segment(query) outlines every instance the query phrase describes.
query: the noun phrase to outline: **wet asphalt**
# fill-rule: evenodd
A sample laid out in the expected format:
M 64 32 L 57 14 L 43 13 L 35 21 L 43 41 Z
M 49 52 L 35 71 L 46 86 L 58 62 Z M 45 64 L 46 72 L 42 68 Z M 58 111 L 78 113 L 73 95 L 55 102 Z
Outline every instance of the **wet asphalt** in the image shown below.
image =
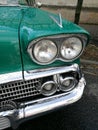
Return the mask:
M 34 119 L 24 123 L 20 125 L 20 127 L 16 130 L 98 130 L 98 75 L 94 75 L 93 73 L 89 74 L 87 74 L 88 72 L 85 74 L 86 82 L 87 80 L 87 85 L 85 89 L 83 97 L 77 102 L 61 109 L 57 111 L 51 113 Z M 10 130 L 12 129 L 7 129 Z

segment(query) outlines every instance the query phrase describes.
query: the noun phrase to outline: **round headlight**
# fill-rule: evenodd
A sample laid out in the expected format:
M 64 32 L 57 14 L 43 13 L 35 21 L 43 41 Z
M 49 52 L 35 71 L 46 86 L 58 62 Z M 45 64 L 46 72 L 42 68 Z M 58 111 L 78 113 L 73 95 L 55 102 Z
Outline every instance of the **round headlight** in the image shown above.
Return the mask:
M 71 37 L 67 39 L 62 43 L 61 48 L 61 54 L 64 59 L 68 60 L 72 60 L 76 58 L 78 56 L 79 56 L 83 48 L 82 42 L 79 38 L 75 37 Z
M 49 96 L 53 95 L 57 90 L 57 87 L 53 81 L 49 81 L 45 83 L 44 83 L 41 88 L 41 91 L 42 95 Z
M 68 91 L 72 90 L 75 86 L 76 84 L 76 80 L 72 77 L 68 77 L 64 79 L 63 79 L 61 87 L 60 87 L 62 91 Z
M 53 42 L 49 40 L 42 40 L 40 41 L 34 45 L 34 47 L 33 54 L 36 61 L 41 64 L 48 64 L 54 60 L 57 54 L 57 47 L 54 42 Z

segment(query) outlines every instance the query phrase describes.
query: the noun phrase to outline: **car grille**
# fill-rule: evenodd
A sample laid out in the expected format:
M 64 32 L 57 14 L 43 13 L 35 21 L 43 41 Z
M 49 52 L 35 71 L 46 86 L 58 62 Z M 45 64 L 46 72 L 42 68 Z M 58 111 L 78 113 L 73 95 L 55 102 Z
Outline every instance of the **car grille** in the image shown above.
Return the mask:
M 13 82 L 5 84 L 0 85 L 0 101 L 15 100 L 23 99 L 29 97 L 33 96 L 32 97 L 40 94 L 40 93 L 37 88 L 40 86 L 41 86 L 41 79 L 33 79 L 35 80 L 21 81 Z

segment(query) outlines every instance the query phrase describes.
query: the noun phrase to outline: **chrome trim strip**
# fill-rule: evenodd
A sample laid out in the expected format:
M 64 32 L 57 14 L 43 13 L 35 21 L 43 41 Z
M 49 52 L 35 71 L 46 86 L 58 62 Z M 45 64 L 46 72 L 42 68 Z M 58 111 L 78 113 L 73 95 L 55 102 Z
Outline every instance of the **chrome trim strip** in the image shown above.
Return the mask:
M 45 69 L 40 70 L 42 69 L 38 70 L 25 71 L 24 74 L 24 78 L 25 80 L 34 79 L 45 77 L 57 74 L 70 72 L 71 71 L 77 71 L 79 68 L 78 64 L 74 64 L 70 66 L 61 67 L 57 67 Z
M 24 71 L 24 78 L 25 80 L 34 79 L 40 78 L 53 75 L 61 73 L 73 71 L 77 71 L 79 68 L 78 64 L 74 64 L 70 66 L 61 67 L 57 67 L 45 69 L 32 70 L 28 71 Z M 18 71 L 20 72 L 15 72 L 11 73 L 3 74 L 0 75 L 0 84 L 7 83 L 20 80 L 23 80 L 22 71 Z
M 85 81 L 84 77 L 82 77 L 79 82 L 75 89 L 74 88 L 71 92 L 66 95 L 66 93 L 61 95 L 58 95 L 54 97 L 50 97 L 48 100 L 48 98 L 46 99 L 42 99 L 38 101 L 32 102 L 27 103 L 23 104 L 20 105 L 20 109 L 15 110 L 11 110 L 2 112 L 0 112 L 0 116 L 3 117 L 12 117 L 10 118 L 14 121 L 12 122 L 25 118 L 30 117 L 32 116 L 33 118 L 38 115 L 42 113 L 47 113 L 45 112 L 49 111 L 65 106 L 73 103 L 79 100 L 81 97 L 82 96 L 85 85 Z
M 9 119 L 5 117 L 1 117 L 0 120 L 0 130 L 6 129 L 7 128 L 11 126 L 10 120 Z
M 50 17 L 60 28 L 63 28 L 62 17 L 60 13 L 59 13 L 58 18 L 54 17 L 56 16 L 50 15 Z
M 4 74 L 0 74 L 0 84 L 6 83 L 19 80 L 23 80 L 22 73 L 22 71 L 18 71 L 20 72 L 16 72 Z

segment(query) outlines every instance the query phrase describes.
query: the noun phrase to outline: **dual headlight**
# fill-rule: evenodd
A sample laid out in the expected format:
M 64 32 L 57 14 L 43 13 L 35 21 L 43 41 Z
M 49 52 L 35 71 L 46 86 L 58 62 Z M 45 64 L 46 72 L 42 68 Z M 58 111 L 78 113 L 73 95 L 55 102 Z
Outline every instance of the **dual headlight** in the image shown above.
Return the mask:
M 52 62 L 55 58 L 57 54 L 58 50 L 56 44 L 53 42 L 49 40 L 42 40 L 40 41 L 36 44 L 35 45 L 33 51 L 34 58 L 40 63 L 44 64 L 45 63 L 46 64 Z
M 73 37 L 62 38 L 61 40 L 57 39 L 60 41 L 63 41 L 59 43 L 56 43 L 56 41 L 52 39 L 45 39 L 39 40 L 36 42 L 35 43 L 31 42 L 28 48 L 28 53 L 29 51 L 30 56 L 36 63 L 44 65 L 46 64 L 50 64 L 51 63 L 57 59 L 68 62 L 71 61 L 75 60 L 78 56 L 82 53 L 84 46 L 83 42 L 80 37 L 72 36 Z

